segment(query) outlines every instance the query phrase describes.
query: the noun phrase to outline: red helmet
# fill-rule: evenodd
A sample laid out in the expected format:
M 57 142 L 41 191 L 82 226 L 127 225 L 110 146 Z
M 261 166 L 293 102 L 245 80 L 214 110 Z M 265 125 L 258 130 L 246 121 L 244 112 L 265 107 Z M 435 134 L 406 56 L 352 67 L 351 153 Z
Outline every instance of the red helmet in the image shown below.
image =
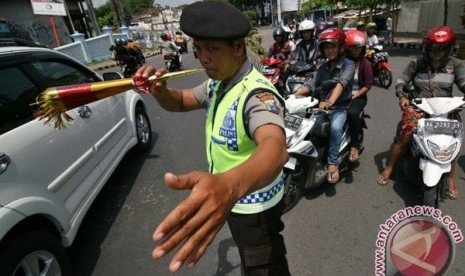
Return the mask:
M 360 54 L 361 55 L 357 57 L 353 56 L 355 57 L 350 56 L 350 52 L 346 52 L 347 56 L 352 59 L 357 59 L 361 58 L 365 55 L 365 51 L 367 42 L 367 38 L 365 33 L 361 31 L 355 29 L 351 30 L 350 30 L 345 33 L 346 37 L 345 42 L 345 49 L 352 48 L 362 48 L 362 50 Z
M 324 55 L 323 47 L 325 43 L 330 43 L 338 46 L 340 54 L 342 54 L 342 52 L 346 37 L 344 33 L 341 29 L 337 28 L 329 28 L 320 33 L 319 37 L 318 38 L 318 43 L 320 52 Z
M 367 42 L 367 38 L 365 33 L 361 31 L 353 29 L 346 32 L 345 35 L 346 36 L 345 43 L 346 48 L 353 47 L 362 47 L 366 46 Z
M 446 59 L 450 55 L 454 46 L 456 41 L 456 37 L 452 29 L 446 26 L 439 26 L 431 29 L 423 39 L 423 52 L 426 58 L 428 58 L 431 51 L 443 51 L 447 53 Z

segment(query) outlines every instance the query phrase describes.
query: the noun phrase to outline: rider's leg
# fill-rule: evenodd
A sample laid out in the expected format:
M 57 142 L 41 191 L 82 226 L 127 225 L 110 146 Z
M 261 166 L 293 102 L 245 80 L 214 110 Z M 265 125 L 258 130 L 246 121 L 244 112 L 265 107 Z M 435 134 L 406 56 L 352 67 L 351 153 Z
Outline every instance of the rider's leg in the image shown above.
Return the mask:
M 456 186 L 455 180 L 455 176 L 456 160 L 453 160 L 451 163 L 451 170 L 449 174 L 448 183 L 448 188 L 449 194 L 448 196 L 453 199 L 457 198 L 458 196 L 458 192 Z
M 347 116 L 346 110 L 339 110 L 333 111 L 330 115 L 330 140 L 328 152 L 328 182 L 333 183 L 338 182 L 339 178 L 339 172 L 338 168 L 339 160 L 339 151 L 343 134 L 343 129 Z
M 350 107 L 347 114 L 347 119 L 349 123 L 349 129 L 351 141 L 350 146 L 351 144 L 351 156 L 356 153 L 358 158 L 358 150 L 360 149 L 362 141 L 361 142 L 363 128 L 362 124 L 362 120 L 360 116 L 363 110 L 367 103 L 367 97 L 361 97 L 355 99 L 351 101 Z
M 390 179 L 391 174 L 395 165 L 399 159 L 403 157 L 407 151 L 408 147 L 413 135 L 411 134 L 404 134 L 406 135 L 401 135 L 394 145 L 393 146 L 391 150 L 390 157 L 387 165 L 381 174 L 383 176 L 384 180 L 386 180 Z
M 397 162 L 407 151 L 414 132 L 417 127 L 418 119 L 422 117 L 423 113 L 415 110 L 411 108 L 407 108 L 403 111 L 402 115 L 400 135 L 391 150 L 390 158 L 386 167 L 383 171 L 378 179 L 378 184 L 385 185 L 390 178 L 393 170 L 394 166 Z

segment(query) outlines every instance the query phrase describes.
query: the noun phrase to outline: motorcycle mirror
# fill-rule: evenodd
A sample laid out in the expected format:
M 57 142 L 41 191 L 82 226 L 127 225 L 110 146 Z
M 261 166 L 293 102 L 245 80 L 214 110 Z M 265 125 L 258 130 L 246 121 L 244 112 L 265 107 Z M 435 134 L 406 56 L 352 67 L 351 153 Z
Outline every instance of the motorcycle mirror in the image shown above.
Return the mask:
M 403 92 L 410 93 L 415 91 L 415 89 L 413 85 L 414 84 L 409 83 L 407 84 L 405 84 L 402 89 L 403 89 Z
M 413 103 L 417 105 L 422 103 L 422 99 L 413 99 Z

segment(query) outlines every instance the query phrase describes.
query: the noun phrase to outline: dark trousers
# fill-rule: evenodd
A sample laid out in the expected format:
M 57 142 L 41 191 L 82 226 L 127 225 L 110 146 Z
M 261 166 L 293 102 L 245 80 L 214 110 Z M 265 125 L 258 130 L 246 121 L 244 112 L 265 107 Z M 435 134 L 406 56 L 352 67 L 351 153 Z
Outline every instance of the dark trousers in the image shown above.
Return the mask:
M 351 141 L 351 146 L 353 147 L 360 148 L 362 143 L 362 134 L 363 128 L 362 121 L 360 115 L 367 103 L 367 97 L 360 97 L 355 99 L 351 101 L 349 111 L 348 109 L 347 117 L 349 124 L 349 129 Z
M 248 276 L 286 276 L 290 274 L 286 257 L 286 250 L 283 237 L 280 233 L 284 228 L 284 224 L 281 219 L 283 207 L 283 201 L 272 208 L 261 213 L 246 215 L 231 213 L 228 219 L 228 224 L 233 237 L 238 248 L 244 273 Z

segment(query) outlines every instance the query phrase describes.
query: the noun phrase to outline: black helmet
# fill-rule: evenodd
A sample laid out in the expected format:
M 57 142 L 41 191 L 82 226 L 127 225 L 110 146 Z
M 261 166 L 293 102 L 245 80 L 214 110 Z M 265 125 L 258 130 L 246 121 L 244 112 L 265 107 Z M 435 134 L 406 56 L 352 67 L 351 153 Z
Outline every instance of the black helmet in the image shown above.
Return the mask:
M 178 35 L 182 35 L 181 31 L 176 31 L 175 34 Z
M 128 39 L 128 42 L 133 42 L 133 40 L 132 39 Z
M 286 35 L 286 33 L 284 29 L 280 27 L 276 28 L 273 32 L 273 37 L 277 36 L 281 36 L 285 37 Z
M 122 44 L 123 46 L 123 42 L 122 39 L 118 38 L 116 38 L 115 41 L 115 45 L 121 46 Z
M 160 36 L 162 40 L 167 40 L 167 34 L 165 33 L 161 33 L 161 35 Z
M 128 44 L 128 40 L 124 38 L 122 40 L 123 45 L 127 45 Z

